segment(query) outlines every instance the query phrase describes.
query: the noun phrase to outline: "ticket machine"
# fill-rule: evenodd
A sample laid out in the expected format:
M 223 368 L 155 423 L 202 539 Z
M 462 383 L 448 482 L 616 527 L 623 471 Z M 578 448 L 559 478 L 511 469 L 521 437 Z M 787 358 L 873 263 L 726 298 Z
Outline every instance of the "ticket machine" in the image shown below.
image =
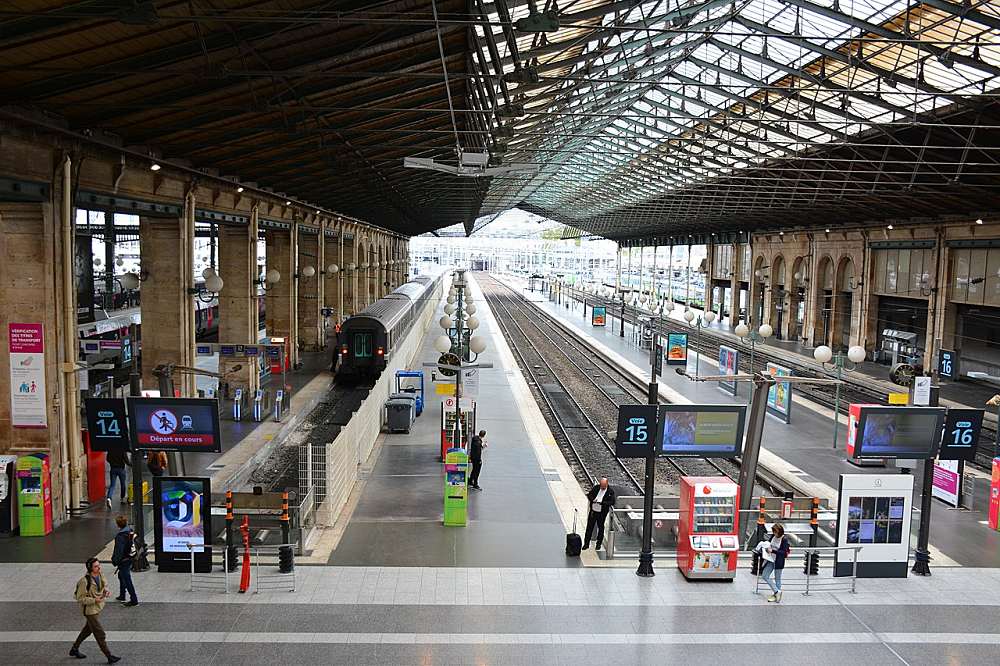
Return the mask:
M 37 453 L 18 457 L 16 470 L 20 531 L 21 536 L 43 536 L 52 532 L 52 505 L 49 454 Z
M 0 536 L 12 536 L 18 525 L 17 518 L 16 467 L 17 463 L 17 456 L 9 455 L 0 455 Z
M 468 456 L 465 450 L 460 448 L 448 449 L 445 460 L 444 515 L 444 526 L 465 526 L 467 522 L 467 506 L 468 490 L 467 486 Z

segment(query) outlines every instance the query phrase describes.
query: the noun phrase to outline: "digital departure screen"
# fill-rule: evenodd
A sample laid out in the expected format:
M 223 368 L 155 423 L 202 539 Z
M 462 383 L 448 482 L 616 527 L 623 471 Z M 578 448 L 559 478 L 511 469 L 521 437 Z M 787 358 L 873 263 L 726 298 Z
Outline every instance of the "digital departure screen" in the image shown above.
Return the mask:
M 926 459 L 934 457 L 941 442 L 942 426 L 945 410 L 938 408 L 916 407 L 865 407 L 861 410 L 857 432 L 857 443 L 854 450 L 855 457 L 885 457 L 909 459 Z
M 154 398 L 128 398 L 129 423 L 134 449 L 151 450 L 205 452 L 221 452 L 220 432 L 217 399 Z
M 688 455 L 715 457 L 734 457 L 740 454 L 742 446 L 745 411 L 745 406 L 735 405 L 667 405 L 661 407 L 660 420 L 661 425 L 660 454 L 669 456 Z

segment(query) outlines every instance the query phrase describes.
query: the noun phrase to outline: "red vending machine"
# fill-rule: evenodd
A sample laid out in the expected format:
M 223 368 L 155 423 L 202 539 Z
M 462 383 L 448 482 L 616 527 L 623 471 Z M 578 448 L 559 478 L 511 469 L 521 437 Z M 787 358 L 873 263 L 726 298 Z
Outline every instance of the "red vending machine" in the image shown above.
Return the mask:
M 994 530 L 1000 530 L 1000 457 L 992 459 L 992 473 L 990 491 L 990 497 L 988 513 L 988 523 L 990 528 Z
M 738 525 L 739 488 L 737 484 L 725 477 L 682 477 L 678 529 L 678 567 L 687 579 L 735 579 L 739 546 L 737 533 Z

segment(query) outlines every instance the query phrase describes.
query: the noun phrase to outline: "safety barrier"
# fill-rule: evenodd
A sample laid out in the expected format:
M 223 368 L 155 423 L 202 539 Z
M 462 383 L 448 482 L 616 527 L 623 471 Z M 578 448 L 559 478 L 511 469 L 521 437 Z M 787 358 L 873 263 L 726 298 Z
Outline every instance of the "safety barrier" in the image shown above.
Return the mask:
M 858 556 L 863 546 L 808 547 L 801 550 L 802 567 L 791 566 L 792 555 L 786 560 L 786 567 L 783 569 L 781 591 L 800 591 L 807 596 L 812 592 L 821 591 L 825 592 L 844 591 L 856 593 L 857 570 Z M 833 575 L 833 569 L 829 569 L 829 577 L 821 573 L 817 565 L 822 554 L 834 555 L 841 551 L 851 551 L 850 575 L 837 577 Z M 762 585 L 760 571 L 755 577 L 754 593 L 759 594 Z M 796 557 L 800 554 L 796 552 L 792 554 Z
M 207 572 L 196 572 L 194 552 L 196 548 L 201 549 L 203 544 L 186 543 L 191 554 L 190 591 L 209 591 L 229 593 L 229 577 L 228 552 L 226 548 L 213 550 L 211 571 Z M 219 558 L 218 564 L 222 571 L 217 571 L 216 562 L 217 554 Z
M 288 567 L 288 572 L 282 572 L 286 565 L 285 559 L 296 547 L 295 543 L 285 543 L 276 545 L 260 546 L 252 548 L 252 559 L 254 563 L 254 593 L 273 591 L 285 591 L 294 592 L 296 588 L 296 576 L 294 567 Z M 267 555 L 273 555 L 276 553 L 279 558 L 278 572 L 271 572 L 269 566 L 262 569 L 262 556 Z

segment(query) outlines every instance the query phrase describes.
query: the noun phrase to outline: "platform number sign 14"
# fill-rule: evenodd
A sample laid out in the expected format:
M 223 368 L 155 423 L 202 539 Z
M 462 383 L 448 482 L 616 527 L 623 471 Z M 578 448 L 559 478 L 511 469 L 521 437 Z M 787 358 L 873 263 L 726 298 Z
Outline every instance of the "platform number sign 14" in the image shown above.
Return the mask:
M 92 451 L 100 451 L 127 450 L 130 446 L 130 442 L 125 404 L 124 400 L 118 399 L 88 398 L 85 403 L 87 415 L 88 432 Z
M 978 409 L 949 409 L 945 421 L 942 444 L 938 456 L 940 460 L 961 460 L 970 461 L 974 460 L 983 420 L 984 410 Z
M 616 456 L 623 458 L 645 458 L 654 451 L 654 442 L 657 420 L 657 405 L 621 405 L 619 411 L 616 444 Z

